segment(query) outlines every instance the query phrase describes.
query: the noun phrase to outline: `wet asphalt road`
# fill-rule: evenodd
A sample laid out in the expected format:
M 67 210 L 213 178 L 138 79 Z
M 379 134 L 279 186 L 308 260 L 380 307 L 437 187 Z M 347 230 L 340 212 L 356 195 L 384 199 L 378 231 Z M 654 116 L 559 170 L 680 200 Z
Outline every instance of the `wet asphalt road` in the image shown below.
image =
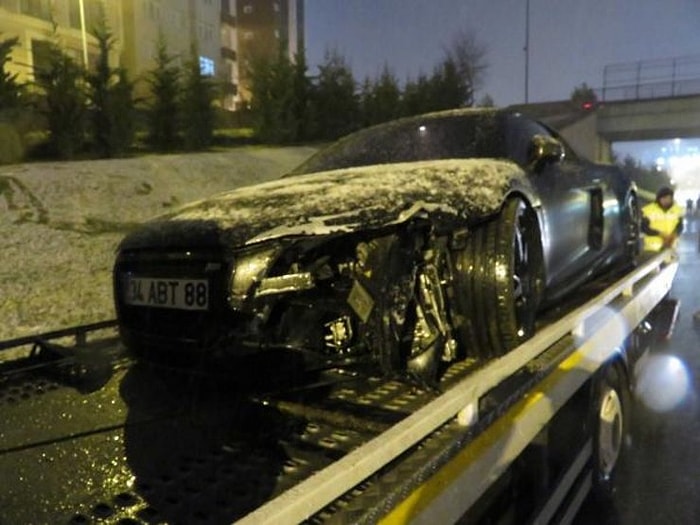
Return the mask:
M 679 246 L 680 264 L 670 295 L 680 300 L 680 309 L 672 340 L 653 349 L 654 366 L 644 374 L 645 400 L 637 403 L 631 438 L 624 451 L 625 455 L 618 472 L 616 491 L 611 502 L 597 502 L 589 499 L 584 504 L 574 525 L 613 525 L 700 524 L 700 324 L 694 324 L 693 314 L 700 310 L 700 255 L 698 248 L 700 218 L 689 218 Z

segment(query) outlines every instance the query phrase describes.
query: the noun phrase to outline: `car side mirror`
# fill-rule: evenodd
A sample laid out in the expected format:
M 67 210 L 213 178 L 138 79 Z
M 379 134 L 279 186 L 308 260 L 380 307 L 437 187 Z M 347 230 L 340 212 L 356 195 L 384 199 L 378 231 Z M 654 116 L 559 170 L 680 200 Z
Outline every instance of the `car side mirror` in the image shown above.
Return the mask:
M 540 169 L 545 163 L 552 162 L 561 162 L 565 157 L 565 152 L 563 144 L 555 138 L 547 135 L 536 134 L 532 138 L 528 150 L 528 164 L 533 169 Z

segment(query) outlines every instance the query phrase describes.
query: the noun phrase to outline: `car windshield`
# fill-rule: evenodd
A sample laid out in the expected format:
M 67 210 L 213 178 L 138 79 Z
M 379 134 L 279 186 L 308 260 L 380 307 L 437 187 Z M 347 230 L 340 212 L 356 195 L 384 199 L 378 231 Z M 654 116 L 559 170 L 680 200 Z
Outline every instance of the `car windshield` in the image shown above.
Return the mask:
M 500 158 L 506 156 L 501 123 L 503 114 L 493 110 L 478 110 L 436 114 L 415 118 L 407 118 L 388 124 L 376 126 L 348 136 L 318 153 L 289 174 L 294 175 L 324 171 L 349 167 L 404 162 L 454 158 Z

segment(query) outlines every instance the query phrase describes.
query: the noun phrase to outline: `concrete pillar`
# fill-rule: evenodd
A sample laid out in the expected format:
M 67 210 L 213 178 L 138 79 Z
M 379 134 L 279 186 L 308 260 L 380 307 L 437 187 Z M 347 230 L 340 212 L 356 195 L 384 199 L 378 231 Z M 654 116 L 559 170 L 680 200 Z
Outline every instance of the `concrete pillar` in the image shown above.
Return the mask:
M 596 153 L 595 158 L 596 162 L 608 163 L 612 163 L 613 158 L 612 153 L 612 143 L 608 140 L 601 136 L 596 134 Z

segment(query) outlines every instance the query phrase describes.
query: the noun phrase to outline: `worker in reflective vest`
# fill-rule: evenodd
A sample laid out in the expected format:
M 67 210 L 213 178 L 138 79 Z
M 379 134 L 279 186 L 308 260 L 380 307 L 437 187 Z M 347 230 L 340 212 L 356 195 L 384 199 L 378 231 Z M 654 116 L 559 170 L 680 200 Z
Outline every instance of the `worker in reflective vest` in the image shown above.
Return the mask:
M 657 192 L 655 201 L 642 208 L 642 223 L 641 227 L 644 234 L 644 250 L 658 252 L 665 248 L 676 246 L 678 238 L 683 230 L 683 209 L 675 203 L 673 190 L 668 187 L 662 187 Z

